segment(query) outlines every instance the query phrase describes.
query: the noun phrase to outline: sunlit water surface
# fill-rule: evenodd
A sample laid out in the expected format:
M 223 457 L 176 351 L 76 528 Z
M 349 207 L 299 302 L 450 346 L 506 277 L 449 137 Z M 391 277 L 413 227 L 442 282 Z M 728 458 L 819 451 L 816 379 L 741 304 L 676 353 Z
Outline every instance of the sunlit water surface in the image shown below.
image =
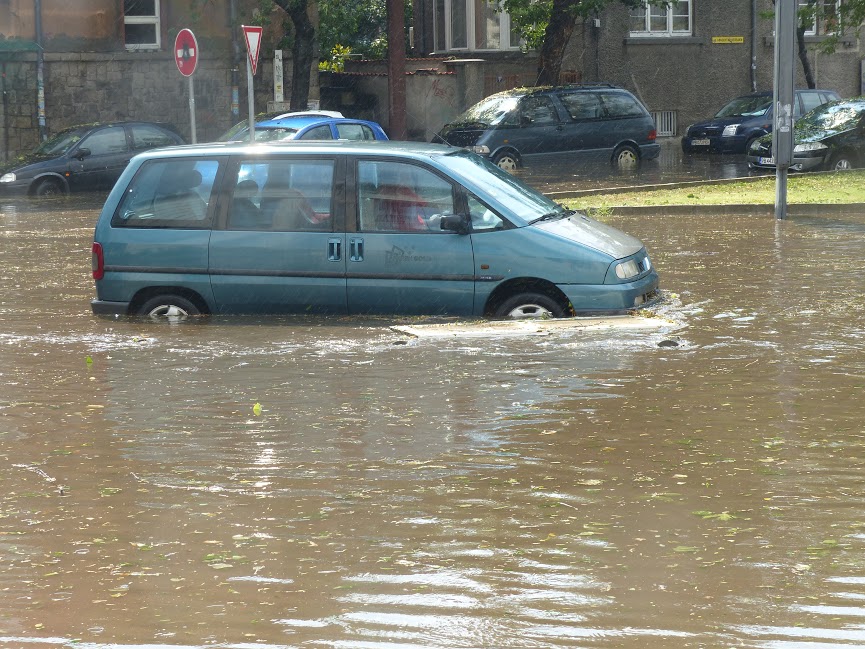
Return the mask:
M 666 299 L 655 309 L 661 328 L 590 332 L 574 330 L 547 335 L 414 339 L 389 328 L 406 320 L 234 318 L 177 327 L 93 318 L 89 246 L 97 207 L 85 200 L 0 204 L 0 647 L 132 649 L 313 647 L 375 649 L 494 647 L 715 648 L 819 649 L 865 645 L 865 326 L 861 254 L 865 216 L 797 219 L 620 216 L 609 221 L 645 241 L 661 276 Z

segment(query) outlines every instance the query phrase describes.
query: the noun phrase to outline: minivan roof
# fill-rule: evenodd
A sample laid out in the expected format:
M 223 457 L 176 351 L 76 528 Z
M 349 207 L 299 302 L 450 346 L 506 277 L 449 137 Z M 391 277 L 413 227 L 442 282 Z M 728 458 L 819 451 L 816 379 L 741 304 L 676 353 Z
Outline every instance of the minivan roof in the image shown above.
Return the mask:
M 462 150 L 448 145 L 419 142 L 397 141 L 307 140 L 294 140 L 250 144 L 242 142 L 215 142 L 167 147 L 141 153 L 136 158 L 175 158 L 215 155 L 261 155 L 270 153 L 289 152 L 297 154 L 315 154 L 340 153 L 356 155 L 371 154 L 382 155 L 428 157 L 438 155 L 443 155 Z

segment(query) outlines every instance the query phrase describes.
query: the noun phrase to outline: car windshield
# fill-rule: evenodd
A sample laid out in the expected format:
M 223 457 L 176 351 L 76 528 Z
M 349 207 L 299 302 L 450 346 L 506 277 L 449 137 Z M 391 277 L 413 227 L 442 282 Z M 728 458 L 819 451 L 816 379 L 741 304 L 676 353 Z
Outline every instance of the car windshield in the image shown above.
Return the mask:
M 282 126 L 278 127 L 258 127 L 257 125 L 255 132 L 255 142 L 265 142 L 292 139 L 294 135 L 298 132 L 297 128 L 286 127 Z M 244 138 L 248 140 L 248 135 Z
M 772 100 L 772 96 L 743 96 L 733 100 L 720 109 L 715 116 L 717 118 L 736 116 L 761 116 L 765 114 L 771 106 Z
M 804 116 L 796 123 L 797 129 L 806 130 L 835 131 L 842 131 L 854 128 L 865 111 L 865 104 L 831 103 L 820 106 Z
M 74 129 L 61 132 L 55 135 L 40 145 L 36 150 L 37 154 L 52 156 L 56 156 L 64 154 L 82 138 L 85 132 L 85 129 Z
M 499 123 L 510 113 L 516 108 L 520 98 L 519 96 L 498 96 L 494 95 L 473 106 L 462 114 L 454 121 L 458 123 L 475 123 L 485 125 L 495 125 Z
M 453 173 L 465 180 L 467 184 L 477 183 L 482 184 L 485 195 L 495 200 L 501 208 L 530 223 L 560 209 L 559 205 L 534 189 L 527 186 L 511 174 L 490 163 L 487 159 L 465 150 L 458 150 L 441 157 L 443 161 Z

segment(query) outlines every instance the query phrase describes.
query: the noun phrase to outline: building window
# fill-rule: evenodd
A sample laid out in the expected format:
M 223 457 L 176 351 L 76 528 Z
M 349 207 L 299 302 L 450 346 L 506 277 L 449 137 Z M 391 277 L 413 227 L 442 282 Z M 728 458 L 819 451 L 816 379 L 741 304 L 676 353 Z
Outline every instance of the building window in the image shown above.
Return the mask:
M 807 36 L 812 36 L 823 35 L 832 33 L 837 26 L 840 0 L 818 0 L 812 9 L 813 14 L 806 19 L 806 26 L 804 34 Z M 800 11 L 806 8 L 810 5 L 808 0 L 799 0 L 798 4 Z
M 463 50 L 468 51 L 490 51 L 515 50 L 520 47 L 519 37 L 511 27 L 510 17 L 506 12 L 498 10 L 495 5 L 485 0 L 436 0 L 434 25 L 435 29 L 434 40 L 437 51 Z
M 156 49 L 161 48 L 160 27 L 159 0 L 124 0 L 124 24 L 125 45 L 127 50 Z
M 641 7 L 630 9 L 630 37 L 657 37 L 688 36 L 692 35 L 692 19 L 691 0 L 675 0 L 666 5 L 652 5 L 645 3 Z

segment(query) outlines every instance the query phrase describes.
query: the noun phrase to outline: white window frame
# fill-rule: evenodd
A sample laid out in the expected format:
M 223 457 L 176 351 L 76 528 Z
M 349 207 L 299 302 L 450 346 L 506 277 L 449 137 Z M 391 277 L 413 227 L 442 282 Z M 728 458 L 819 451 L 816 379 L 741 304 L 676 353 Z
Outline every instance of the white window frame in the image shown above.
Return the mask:
M 822 15 L 827 4 L 834 4 L 835 7 L 836 15 L 840 9 L 841 0 L 836 0 L 827 2 L 826 0 L 820 0 L 818 4 L 820 6 L 811 26 L 806 29 L 804 33 L 805 36 L 815 36 L 825 34 L 825 30 L 823 26 L 823 15 Z M 808 0 L 798 0 L 798 9 L 800 9 L 808 4 Z
M 133 44 L 125 43 L 126 50 L 156 50 L 161 49 L 161 28 L 160 5 L 160 0 L 154 0 L 154 15 L 150 16 L 126 16 L 124 12 L 124 28 L 128 25 L 155 25 L 155 43 Z
M 673 7 L 669 6 L 665 7 L 657 5 L 651 6 L 644 1 L 645 19 L 644 30 L 633 30 L 629 32 L 630 37 L 647 38 L 667 38 L 681 36 L 691 36 L 693 33 L 693 0 L 678 0 L 686 5 L 688 20 L 688 26 L 686 30 L 673 30 Z M 666 29 L 662 31 L 654 30 L 650 30 L 650 22 L 651 10 L 654 9 L 663 9 L 666 15 Z
M 486 0 L 444 0 L 445 51 L 450 52 L 478 51 L 485 52 L 510 51 L 519 50 L 521 43 L 511 44 L 511 27 L 510 16 L 506 11 L 498 12 L 499 20 L 499 34 L 500 44 L 498 48 L 478 48 L 476 43 L 475 32 L 477 26 L 476 13 L 476 8 L 480 3 L 487 4 Z M 466 15 L 466 47 L 453 47 L 454 37 L 452 23 L 453 7 L 454 3 L 464 3 Z M 439 43 L 438 20 L 433 20 L 434 29 L 433 42 Z

